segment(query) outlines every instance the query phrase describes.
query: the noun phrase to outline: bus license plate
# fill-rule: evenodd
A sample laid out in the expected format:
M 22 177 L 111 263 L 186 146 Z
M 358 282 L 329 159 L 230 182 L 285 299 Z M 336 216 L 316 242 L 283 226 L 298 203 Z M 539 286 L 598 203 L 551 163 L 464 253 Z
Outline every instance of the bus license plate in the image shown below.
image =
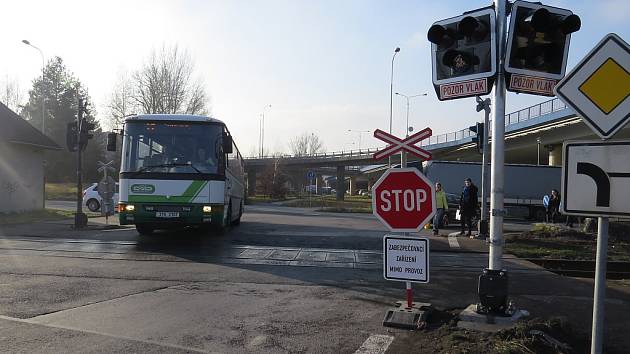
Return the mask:
M 156 212 L 156 217 L 161 218 L 175 218 L 179 217 L 179 212 Z

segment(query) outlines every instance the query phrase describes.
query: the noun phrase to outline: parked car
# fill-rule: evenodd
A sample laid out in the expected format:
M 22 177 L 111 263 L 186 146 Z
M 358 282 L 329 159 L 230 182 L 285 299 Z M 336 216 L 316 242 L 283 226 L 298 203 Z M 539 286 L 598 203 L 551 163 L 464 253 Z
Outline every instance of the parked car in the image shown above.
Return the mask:
M 98 193 L 98 183 L 93 183 L 90 187 L 86 188 L 83 192 L 83 203 L 90 211 L 94 212 L 99 211 L 103 202 L 102 197 Z M 114 205 L 117 206 L 119 199 L 119 185 L 117 182 L 115 185 L 115 192 L 113 197 Z

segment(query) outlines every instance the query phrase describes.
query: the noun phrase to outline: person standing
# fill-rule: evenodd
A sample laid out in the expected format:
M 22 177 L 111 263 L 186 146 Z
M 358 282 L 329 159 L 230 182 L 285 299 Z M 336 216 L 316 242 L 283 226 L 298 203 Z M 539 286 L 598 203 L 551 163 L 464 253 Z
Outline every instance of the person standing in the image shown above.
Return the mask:
M 558 221 L 560 215 L 559 210 L 561 199 L 559 193 L 556 189 L 552 189 L 551 194 L 551 196 L 549 200 L 548 209 L 548 221 L 555 223 L 557 219 Z
M 445 192 L 442 188 L 441 183 L 437 182 L 435 188 L 436 212 L 433 219 L 433 235 L 439 235 L 439 230 L 443 225 L 443 217 L 446 210 L 448 210 L 448 203 Z
M 468 224 L 468 231 L 467 236 L 471 236 L 472 230 L 472 219 L 476 213 L 478 201 L 478 189 L 472 182 L 470 178 L 466 178 L 464 182 L 464 187 L 461 194 L 460 199 L 461 227 L 461 231 L 460 235 L 465 235 L 465 225 Z

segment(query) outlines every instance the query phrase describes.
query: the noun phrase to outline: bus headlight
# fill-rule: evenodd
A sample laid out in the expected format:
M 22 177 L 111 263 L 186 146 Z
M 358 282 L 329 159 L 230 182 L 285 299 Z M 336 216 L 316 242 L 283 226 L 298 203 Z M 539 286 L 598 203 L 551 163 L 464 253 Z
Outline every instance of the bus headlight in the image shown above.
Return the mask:
M 204 213 L 208 213 L 212 212 L 212 207 L 210 206 L 203 206 L 203 211 Z
M 135 206 L 133 205 L 126 205 L 125 207 L 125 211 L 133 212 L 135 210 Z

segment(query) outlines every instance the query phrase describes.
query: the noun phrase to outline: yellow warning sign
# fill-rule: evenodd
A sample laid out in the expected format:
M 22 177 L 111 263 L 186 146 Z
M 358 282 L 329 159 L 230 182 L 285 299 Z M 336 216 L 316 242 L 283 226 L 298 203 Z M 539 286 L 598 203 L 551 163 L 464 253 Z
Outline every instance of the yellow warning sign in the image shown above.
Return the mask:
M 608 58 L 586 81 L 579 86 L 579 90 L 597 106 L 603 113 L 608 114 L 613 110 L 630 95 L 630 74 L 612 58 Z

